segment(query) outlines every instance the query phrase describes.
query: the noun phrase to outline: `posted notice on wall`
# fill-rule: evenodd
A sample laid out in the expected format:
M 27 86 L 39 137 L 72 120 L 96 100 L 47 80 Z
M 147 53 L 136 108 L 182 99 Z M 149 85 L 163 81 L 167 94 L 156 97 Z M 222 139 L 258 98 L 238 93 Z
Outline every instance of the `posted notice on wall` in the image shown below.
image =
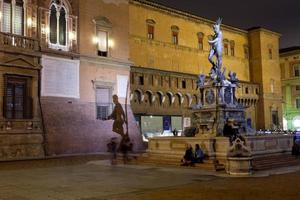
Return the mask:
M 186 117 L 184 118 L 183 119 L 183 127 L 185 128 L 186 127 L 190 127 L 191 125 L 191 118 L 187 117 Z

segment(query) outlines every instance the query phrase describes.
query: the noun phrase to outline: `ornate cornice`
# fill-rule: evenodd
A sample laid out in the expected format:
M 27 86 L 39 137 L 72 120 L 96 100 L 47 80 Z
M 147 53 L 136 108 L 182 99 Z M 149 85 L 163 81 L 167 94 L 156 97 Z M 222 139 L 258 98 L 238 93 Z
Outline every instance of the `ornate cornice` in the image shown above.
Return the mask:
M 184 19 L 198 23 L 207 25 L 212 26 L 215 22 L 211 20 L 203 18 L 199 16 L 191 14 L 187 12 L 182 11 L 165 6 L 149 1 L 145 0 L 129 0 L 130 4 L 138 6 L 148 7 L 146 8 L 161 12 L 166 14 L 175 16 Z M 223 29 L 231 32 L 235 32 L 240 34 L 245 35 L 249 32 L 248 31 L 234 27 L 227 25 L 221 24 L 223 25 L 221 25 Z

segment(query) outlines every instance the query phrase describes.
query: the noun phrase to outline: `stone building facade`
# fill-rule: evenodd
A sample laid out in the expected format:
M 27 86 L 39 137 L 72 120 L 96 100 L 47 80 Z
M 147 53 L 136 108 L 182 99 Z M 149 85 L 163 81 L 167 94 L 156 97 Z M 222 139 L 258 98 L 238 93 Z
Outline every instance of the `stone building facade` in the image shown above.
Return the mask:
M 284 100 L 283 108 L 284 114 L 285 129 L 294 130 L 300 130 L 300 47 L 289 47 L 291 48 L 281 49 L 280 52 L 280 62 L 281 72 L 282 88 Z
M 0 119 L 1 127 L 0 160 L 34 158 L 67 154 L 77 154 L 103 152 L 107 150 L 106 145 L 110 138 L 118 135 L 112 132 L 112 120 L 103 120 L 109 115 L 113 108 L 111 96 L 115 94 L 119 95 L 121 104 L 130 103 L 125 101 L 129 89 L 128 84 L 131 63 L 129 59 L 128 33 L 129 13 L 128 1 L 124 0 L 117 1 L 97 0 L 82 1 L 78 0 L 0 0 L 1 44 L 0 49 L 1 83 L 2 105 L 0 110 L 2 114 Z M 133 141 L 136 149 L 142 149 L 141 137 L 129 104 L 128 109 L 129 134 Z
M 183 117 L 181 127 L 189 124 L 188 116 L 192 113 L 190 109 L 196 102 L 200 98 L 195 85 L 198 74 L 203 73 L 208 74 L 211 66 L 207 59 L 210 48 L 208 41 L 212 36 L 212 26 L 215 22 L 194 15 L 144 0 L 131 0 L 129 7 L 129 34 L 130 58 L 136 66 L 132 68 L 132 102 L 133 110 L 141 124 L 142 132 L 151 132 L 151 128 L 143 131 L 143 127 L 152 123 L 160 125 L 161 129 L 157 128 L 157 134 L 165 128 L 172 132 L 172 126 L 165 127 L 164 117 L 170 123 L 167 115 Z M 242 83 L 238 91 L 239 101 L 246 105 L 246 116 L 249 126 L 255 129 L 273 129 L 282 126 L 282 107 L 279 59 L 279 34 L 262 28 L 256 28 L 244 30 L 222 24 L 223 40 L 223 65 L 228 70 L 236 72 Z M 171 98 L 172 105 L 153 108 L 162 95 L 167 99 Z M 160 120 L 153 121 L 154 116 L 162 116 Z M 147 100 L 149 95 L 153 96 L 152 101 Z M 145 119 L 148 115 L 148 119 L 143 121 L 141 117 Z M 162 103 L 167 104 L 168 100 Z
M 0 87 L 1 98 L 0 121 L 1 126 L 0 135 L 0 159 L 10 160 L 11 159 L 26 157 L 40 157 L 44 156 L 44 136 L 39 97 L 40 85 L 40 74 L 42 66 L 40 64 L 41 53 L 39 49 L 38 30 L 36 24 L 31 22 L 37 19 L 37 2 L 33 0 L 22 1 L 14 0 L 10 1 L 0 0 L 0 7 L 1 18 L 0 25 Z

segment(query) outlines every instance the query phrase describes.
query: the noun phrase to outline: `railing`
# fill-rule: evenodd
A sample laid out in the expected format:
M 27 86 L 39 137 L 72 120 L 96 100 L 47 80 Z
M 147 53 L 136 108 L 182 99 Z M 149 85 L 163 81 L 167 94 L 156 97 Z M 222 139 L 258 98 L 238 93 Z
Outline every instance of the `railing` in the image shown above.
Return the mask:
M 29 50 L 34 51 L 38 51 L 39 49 L 39 44 L 38 40 L 29 37 L 7 33 L 0 32 L 0 45 L 3 47 L 12 47 Z

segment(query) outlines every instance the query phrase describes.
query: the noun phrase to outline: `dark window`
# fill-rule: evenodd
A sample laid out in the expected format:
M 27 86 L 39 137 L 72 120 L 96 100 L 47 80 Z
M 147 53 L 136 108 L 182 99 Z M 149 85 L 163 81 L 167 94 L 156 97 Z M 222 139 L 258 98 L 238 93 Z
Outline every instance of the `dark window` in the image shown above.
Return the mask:
M 273 53 L 271 48 L 270 47 L 268 51 L 269 55 L 269 59 L 273 59 Z
M 143 76 L 139 76 L 139 85 L 144 85 L 144 77 Z
M 50 41 L 52 44 L 56 44 L 57 42 L 57 22 L 56 7 L 53 5 L 52 5 L 50 13 Z
M 300 68 L 299 70 L 300 66 L 294 66 L 294 76 L 300 76 Z
M 53 44 L 52 47 L 58 49 L 62 49 L 62 45 L 63 46 L 65 47 L 67 44 L 67 17 L 68 15 L 65 8 L 63 6 L 59 5 L 61 3 L 58 1 L 57 0 L 55 4 L 54 2 L 51 6 L 50 11 L 50 43 Z
M 234 47 L 231 47 L 231 56 L 234 56 L 235 55 L 235 51 Z
M 225 43 L 224 46 L 224 54 L 227 55 L 229 54 L 228 49 L 228 43 Z
M 296 85 L 296 91 L 300 91 L 300 85 Z
M 3 105 L 4 111 L 4 117 L 8 119 L 31 119 L 32 117 L 32 98 L 30 95 L 30 91 L 28 87 L 30 83 L 30 78 L 26 78 L 14 76 L 5 76 L 5 86 L 4 107 Z
M 272 121 L 273 125 L 278 126 L 279 124 L 278 115 L 278 111 L 272 111 Z
M 154 26 L 149 24 L 148 25 L 148 34 L 147 35 L 148 39 L 154 39 Z
M 256 88 L 256 89 L 256 93 L 258 96 L 259 92 L 258 88 Z
M 231 56 L 235 56 L 235 43 L 232 39 L 230 42 L 230 52 Z
M 182 88 L 185 89 L 186 89 L 186 81 L 184 79 L 182 82 Z
M 178 32 L 177 31 L 173 31 L 172 34 L 172 43 L 177 45 L 178 43 Z
M 300 99 L 296 99 L 296 108 L 299 109 L 300 109 Z
M 60 45 L 64 45 L 65 47 L 66 43 L 66 13 L 64 8 L 61 8 L 60 12 L 59 23 L 59 41 Z
M 198 46 L 199 50 L 203 50 L 203 40 L 204 34 L 200 32 L 198 34 L 197 32 L 198 42 Z
M 248 94 L 249 92 L 249 90 L 247 86 L 245 89 L 245 93 Z

